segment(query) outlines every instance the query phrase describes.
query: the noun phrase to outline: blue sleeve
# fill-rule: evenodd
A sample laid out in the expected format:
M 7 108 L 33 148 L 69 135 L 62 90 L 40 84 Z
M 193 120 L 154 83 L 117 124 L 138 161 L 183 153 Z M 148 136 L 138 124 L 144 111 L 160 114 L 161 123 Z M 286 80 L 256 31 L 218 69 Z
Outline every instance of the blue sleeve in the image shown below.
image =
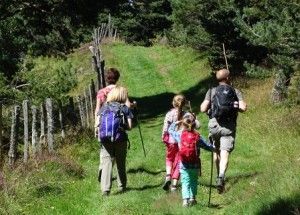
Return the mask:
M 178 144 L 180 141 L 181 132 L 178 132 L 176 129 L 176 125 L 177 124 L 173 123 L 169 126 L 168 132 L 175 140 Z
M 123 113 L 125 114 L 128 119 L 132 119 L 134 117 L 132 112 L 130 108 L 128 108 L 125 104 L 122 109 Z
M 198 146 L 206 150 L 210 151 L 214 151 L 215 147 L 201 136 L 199 142 Z

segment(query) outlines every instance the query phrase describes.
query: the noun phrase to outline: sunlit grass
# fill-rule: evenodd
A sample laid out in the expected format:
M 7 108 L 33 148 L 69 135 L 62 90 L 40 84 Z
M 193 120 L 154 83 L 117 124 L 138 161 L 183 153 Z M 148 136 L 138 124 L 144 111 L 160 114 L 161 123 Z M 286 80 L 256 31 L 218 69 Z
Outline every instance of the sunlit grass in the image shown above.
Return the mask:
M 138 130 L 136 126 L 129 134 L 131 146 L 127 156 L 128 184 L 129 191 L 123 194 L 117 194 L 116 181 L 113 182 L 112 195 L 107 198 L 102 197 L 97 179 L 98 159 L 98 144 L 91 134 L 72 139 L 58 151 L 60 159 L 49 160 L 28 172 L 19 169 L 12 171 L 6 169 L 6 176 L 7 186 L 0 196 L 0 213 L 15 214 L 167 214 L 265 214 L 295 211 L 300 204 L 299 194 L 300 190 L 300 146 L 300 117 L 298 107 L 272 106 L 269 101 L 269 95 L 273 80 L 247 80 L 246 87 L 240 87 L 248 106 L 248 112 L 239 115 L 236 146 L 231 156 L 227 176 L 227 191 L 221 196 L 213 188 L 212 197 L 212 208 L 207 208 L 210 172 L 210 153 L 202 150 L 203 176 L 199 178 L 198 194 L 197 199 L 199 204 L 194 207 L 186 209 L 182 208 L 180 192 L 169 194 L 165 193 L 161 187 L 164 179 L 165 162 L 164 164 L 165 149 L 160 139 L 163 120 L 163 116 L 171 105 L 171 98 L 174 93 L 185 92 L 189 94 L 194 109 L 203 125 L 200 132 L 207 137 L 207 116 L 199 113 L 198 105 L 201 101 L 198 95 L 202 96 L 209 86 L 200 81 L 209 78 L 210 70 L 205 57 L 197 54 L 189 49 L 158 46 L 148 48 L 117 43 L 108 45 L 103 48 L 106 58 L 106 65 L 119 68 L 121 72 L 121 78 L 120 83 L 128 87 L 130 96 L 138 100 L 140 110 L 151 113 L 150 117 L 142 116 L 140 122 L 147 155 L 146 159 L 143 154 Z M 88 60 L 88 51 L 81 56 Z M 83 168 L 83 174 L 73 174 Z M 71 174 L 65 164 L 70 164 Z M 82 58 L 78 56 L 77 61 Z

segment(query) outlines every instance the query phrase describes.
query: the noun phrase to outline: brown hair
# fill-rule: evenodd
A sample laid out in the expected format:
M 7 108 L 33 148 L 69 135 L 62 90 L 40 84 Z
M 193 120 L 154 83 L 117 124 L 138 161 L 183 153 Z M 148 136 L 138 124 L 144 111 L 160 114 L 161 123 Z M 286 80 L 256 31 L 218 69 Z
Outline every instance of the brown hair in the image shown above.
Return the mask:
M 190 117 L 186 117 L 188 118 L 184 118 L 181 122 L 181 124 L 184 128 L 185 129 L 189 131 L 195 130 L 194 129 L 196 125 L 195 122 L 195 120 L 194 120 Z
M 115 68 L 110 68 L 106 70 L 105 75 L 105 80 L 108 85 L 112 84 L 116 84 L 119 79 L 120 75 L 119 71 Z
M 178 110 L 178 114 L 177 121 L 180 121 L 181 120 L 183 116 L 183 112 L 182 109 L 184 106 L 186 102 L 186 99 L 184 95 L 180 94 L 176 95 L 175 95 L 172 102 L 173 107 L 177 109 Z

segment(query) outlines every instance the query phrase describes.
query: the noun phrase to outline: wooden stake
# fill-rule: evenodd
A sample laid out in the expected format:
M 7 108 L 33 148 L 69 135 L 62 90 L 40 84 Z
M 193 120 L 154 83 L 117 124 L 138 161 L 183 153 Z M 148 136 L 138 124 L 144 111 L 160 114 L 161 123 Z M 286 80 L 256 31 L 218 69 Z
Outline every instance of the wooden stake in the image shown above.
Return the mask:
M 223 49 L 223 53 L 225 61 L 226 67 L 226 68 L 229 72 L 229 69 L 227 59 L 225 47 L 224 43 L 222 43 Z
M 18 129 L 19 121 L 20 107 L 16 105 L 13 110 L 12 113 L 12 120 L 11 129 L 10 144 L 10 148 L 8 154 L 9 160 L 9 164 L 11 167 L 14 163 L 17 155 L 17 139 Z
M 54 126 L 52 103 L 51 97 L 46 99 L 46 103 L 47 121 L 47 136 L 48 150 L 51 155 L 54 151 L 54 138 L 53 134 Z
M 28 100 L 24 100 L 22 105 L 23 109 L 24 126 L 24 163 L 27 163 L 29 155 L 29 127 L 28 123 L 29 119 L 28 112 Z
M 38 145 L 37 137 L 38 139 L 37 128 L 37 108 L 36 106 L 32 106 L 31 108 L 32 112 L 32 152 L 35 158 L 37 154 L 37 147 L 38 149 L 37 143 Z

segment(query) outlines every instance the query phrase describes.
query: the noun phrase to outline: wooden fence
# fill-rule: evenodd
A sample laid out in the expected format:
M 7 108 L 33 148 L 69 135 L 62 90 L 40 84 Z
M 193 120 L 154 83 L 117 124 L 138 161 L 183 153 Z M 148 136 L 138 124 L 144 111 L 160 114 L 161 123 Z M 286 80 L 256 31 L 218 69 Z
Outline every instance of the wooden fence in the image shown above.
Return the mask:
M 91 130 L 94 128 L 94 113 L 96 102 L 96 92 L 105 86 L 104 71 L 105 62 L 100 47 L 101 42 L 104 38 L 108 37 L 115 40 L 117 35 L 117 31 L 111 23 L 110 15 L 108 23 L 102 23 L 100 27 L 94 29 L 93 38 L 93 45 L 89 47 L 92 54 L 93 66 L 97 76 L 97 82 L 91 81 L 89 85 L 82 94 L 75 98 L 70 97 L 68 104 L 63 105 L 61 101 L 55 101 L 49 97 L 38 106 L 32 104 L 29 100 L 25 100 L 20 104 L 16 103 L 12 104 L 8 104 L 0 101 L 0 163 L 4 164 L 4 145 L 8 148 L 8 164 L 12 166 L 18 157 L 22 157 L 24 163 L 27 163 L 30 158 L 37 158 L 42 154 L 43 150 L 47 150 L 49 154 L 54 154 L 56 147 L 55 141 L 59 137 L 63 139 L 68 135 L 68 131 L 74 132 L 74 129 Z M 10 119 L 10 125 L 4 126 L 3 119 Z M 9 144 L 4 144 L 3 135 L 9 138 Z M 23 155 L 18 151 L 23 146 Z M 6 114 L 3 112 L 5 108 Z

